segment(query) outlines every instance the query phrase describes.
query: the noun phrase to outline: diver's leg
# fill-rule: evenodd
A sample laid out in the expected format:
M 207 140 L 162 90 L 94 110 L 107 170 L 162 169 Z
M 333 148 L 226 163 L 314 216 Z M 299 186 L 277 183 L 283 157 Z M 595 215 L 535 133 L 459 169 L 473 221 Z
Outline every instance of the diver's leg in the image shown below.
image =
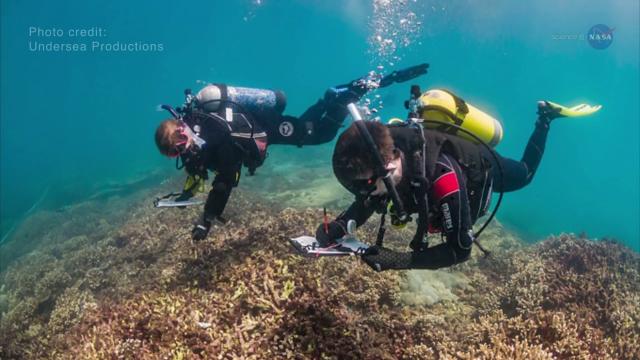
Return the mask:
M 347 107 L 348 103 L 356 103 L 371 89 L 378 87 L 385 87 L 395 83 L 405 82 L 427 73 L 429 65 L 425 63 L 395 71 L 377 80 L 372 78 L 370 74 L 341 85 L 329 88 L 325 93 L 323 98 L 309 108 L 298 118 L 288 117 L 288 122 L 292 124 L 296 134 L 285 139 L 276 135 L 272 143 L 293 144 L 300 146 L 320 144 L 329 142 L 334 139 L 339 129 L 349 113 Z
M 496 153 L 497 160 L 492 156 L 487 156 L 493 164 L 494 191 L 502 191 L 506 192 L 518 190 L 529 184 L 532 180 L 539 166 L 543 156 L 550 124 L 553 117 L 541 110 L 542 104 L 539 104 L 538 118 L 535 124 L 534 130 L 530 137 L 520 162 L 515 160 L 503 157 Z M 498 166 L 502 168 L 502 179 Z
M 523 186 L 531 182 L 539 166 L 543 156 L 547 139 L 549 128 L 550 120 L 543 116 L 539 116 L 532 134 L 524 151 L 521 161 L 527 168 L 526 182 Z
M 494 152 L 497 158 L 497 162 L 490 154 L 489 157 L 492 164 L 492 178 L 493 176 L 492 188 L 494 192 L 507 192 L 514 191 L 521 188 L 526 184 L 526 180 L 528 175 L 528 171 L 526 166 L 523 162 L 508 158 L 502 156 L 496 152 Z
M 366 93 L 367 89 L 354 80 L 352 83 L 331 88 L 326 91 L 324 97 L 305 111 L 295 123 L 295 127 L 304 130 L 301 132 L 302 138 L 295 139 L 300 141 L 299 145 L 315 145 L 329 142 L 334 139 L 338 131 L 349 113 L 346 105 L 357 102 Z
M 334 117 L 339 110 L 335 109 L 328 109 L 324 101 L 320 100 L 304 112 L 300 118 L 286 115 L 282 116 L 268 127 L 268 134 L 269 144 L 282 144 L 295 145 L 300 147 L 304 145 L 315 145 L 330 142 L 335 136 L 338 130 L 342 125 L 342 121 L 335 121 Z M 344 119 L 346 115 L 341 118 Z
M 307 145 L 315 145 L 329 142 L 334 139 L 340 127 L 349 113 L 347 107 L 348 103 L 357 102 L 367 91 L 357 87 L 347 87 L 347 85 L 335 87 L 327 90 L 323 99 L 319 99 L 316 103 L 309 107 L 300 117 L 296 117 L 285 115 L 281 116 L 277 121 L 270 121 L 271 127 L 269 130 L 269 144 L 288 144 L 300 146 Z
M 384 248 L 375 249 L 369 254 L 365 254 L 362 258 L 365 262 L 376 271 L 393 270 L 422 269 L 429 269 L 433 270 L 448 267 L 464 261 L 468 259 L 471 252 L 471 248 L 465 249 L 455 246 L 449 243 L 443 243 L 426 249 L 422 251 L 404 252 L 400 252 Z

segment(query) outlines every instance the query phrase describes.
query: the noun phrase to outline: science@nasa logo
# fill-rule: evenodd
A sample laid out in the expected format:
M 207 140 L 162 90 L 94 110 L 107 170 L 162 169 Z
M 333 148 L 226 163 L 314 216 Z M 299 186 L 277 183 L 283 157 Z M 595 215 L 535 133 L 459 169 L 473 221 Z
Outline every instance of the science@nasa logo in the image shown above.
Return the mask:
M 602 24 L 599 24 L 592 26 L 587 35 L 587 40 L 592 47 L 596 49 L 605 49 L 609 47 L 613 41 L 613 32 L 616 28 L 610 28 L 606 25 Z

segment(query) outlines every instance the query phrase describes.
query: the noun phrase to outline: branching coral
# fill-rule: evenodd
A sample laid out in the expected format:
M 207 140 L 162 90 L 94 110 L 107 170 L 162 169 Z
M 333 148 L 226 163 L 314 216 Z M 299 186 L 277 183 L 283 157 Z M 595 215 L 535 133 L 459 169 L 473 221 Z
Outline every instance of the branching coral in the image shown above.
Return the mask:
M 640 357 L 640 261 L 638 254 L 612 242 L 597 242 L 562 234 L 533 246 L 524 246 L 501 227 L 490 227 L 483 240 L 495 253 L 487 259 L 476 253 L 470 261 L 443 272 L 393 272 L 375 273 L 354 256 L 336 259 L 299 257 L 289 247 L 288 236 L 313 233 L 322 216 L 318 210 L 278 209 L 248 193 L 237 192 L 226 211 L 232 222 L 223 227 L 216 226 L 207 240 L 195 244 L 190 238 L 190 224 L 183 219 L 199 217 L 198 209 L 175 211 L 133 207 L 128 221 L 94 239 L 76 233 L 65 241 L 59 240 L 9 267 L 2 275 L 4 287 L 0 289 L 0 307 L 5 311 L 0 322 L 0 358 L 38 357 L 99 359 L 110 358 L 235 358 L 258 359 L 303 358 L 324 359 L 539 359 L 566 358 L 631 359 Z M 407 249 L 404 232 L 390 232 L 388 246 Z M 377 227 L 372 222 L 357 231 L 364 238 L 373 238 Z M 420 288 L 438 296 L 411 302 Z
M 80 291 L 76 288 L 72 287 L 66 290 L 56 301 L 56 305 L 52 312 L 48 325 L 48 330 L 55 334 L 62 333 L 77 322 L 81 317 L 84 311 L 90 310 L 96 308 L 95 300 L 90 293 Z

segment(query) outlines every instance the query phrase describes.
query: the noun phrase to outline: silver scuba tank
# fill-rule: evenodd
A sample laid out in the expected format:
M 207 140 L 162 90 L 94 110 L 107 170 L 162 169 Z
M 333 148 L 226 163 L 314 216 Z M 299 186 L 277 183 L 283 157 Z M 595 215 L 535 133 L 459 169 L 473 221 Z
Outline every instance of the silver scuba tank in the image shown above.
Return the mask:
M 207 112 L 218 112 L 223 107 L 228 106 L 224 102 L 240 105 L 239 111 L 247 110 L 256 114 L 256 115 L 266 113 L 282 113 L 286 105 L 286 98 L 283 91 L 229 86 L 222 84 L 209 84 L 202 89 L 196 94 L 195 99 L 198 107 Z

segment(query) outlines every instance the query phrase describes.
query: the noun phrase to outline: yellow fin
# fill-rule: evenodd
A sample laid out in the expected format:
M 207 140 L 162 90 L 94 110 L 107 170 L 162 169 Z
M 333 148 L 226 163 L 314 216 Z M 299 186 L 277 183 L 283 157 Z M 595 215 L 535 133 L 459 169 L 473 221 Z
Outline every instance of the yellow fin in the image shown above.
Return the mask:
M 603 107 L 600 105 L 592 106 L 588 104 L 580 104 L 572 107 L 568 107 L 555 103 L 548 101 L 547 100 L 547 104 L 557 111 L 559 115 L 566 117 L 578 117 L 590 115 L 600 110 Z

